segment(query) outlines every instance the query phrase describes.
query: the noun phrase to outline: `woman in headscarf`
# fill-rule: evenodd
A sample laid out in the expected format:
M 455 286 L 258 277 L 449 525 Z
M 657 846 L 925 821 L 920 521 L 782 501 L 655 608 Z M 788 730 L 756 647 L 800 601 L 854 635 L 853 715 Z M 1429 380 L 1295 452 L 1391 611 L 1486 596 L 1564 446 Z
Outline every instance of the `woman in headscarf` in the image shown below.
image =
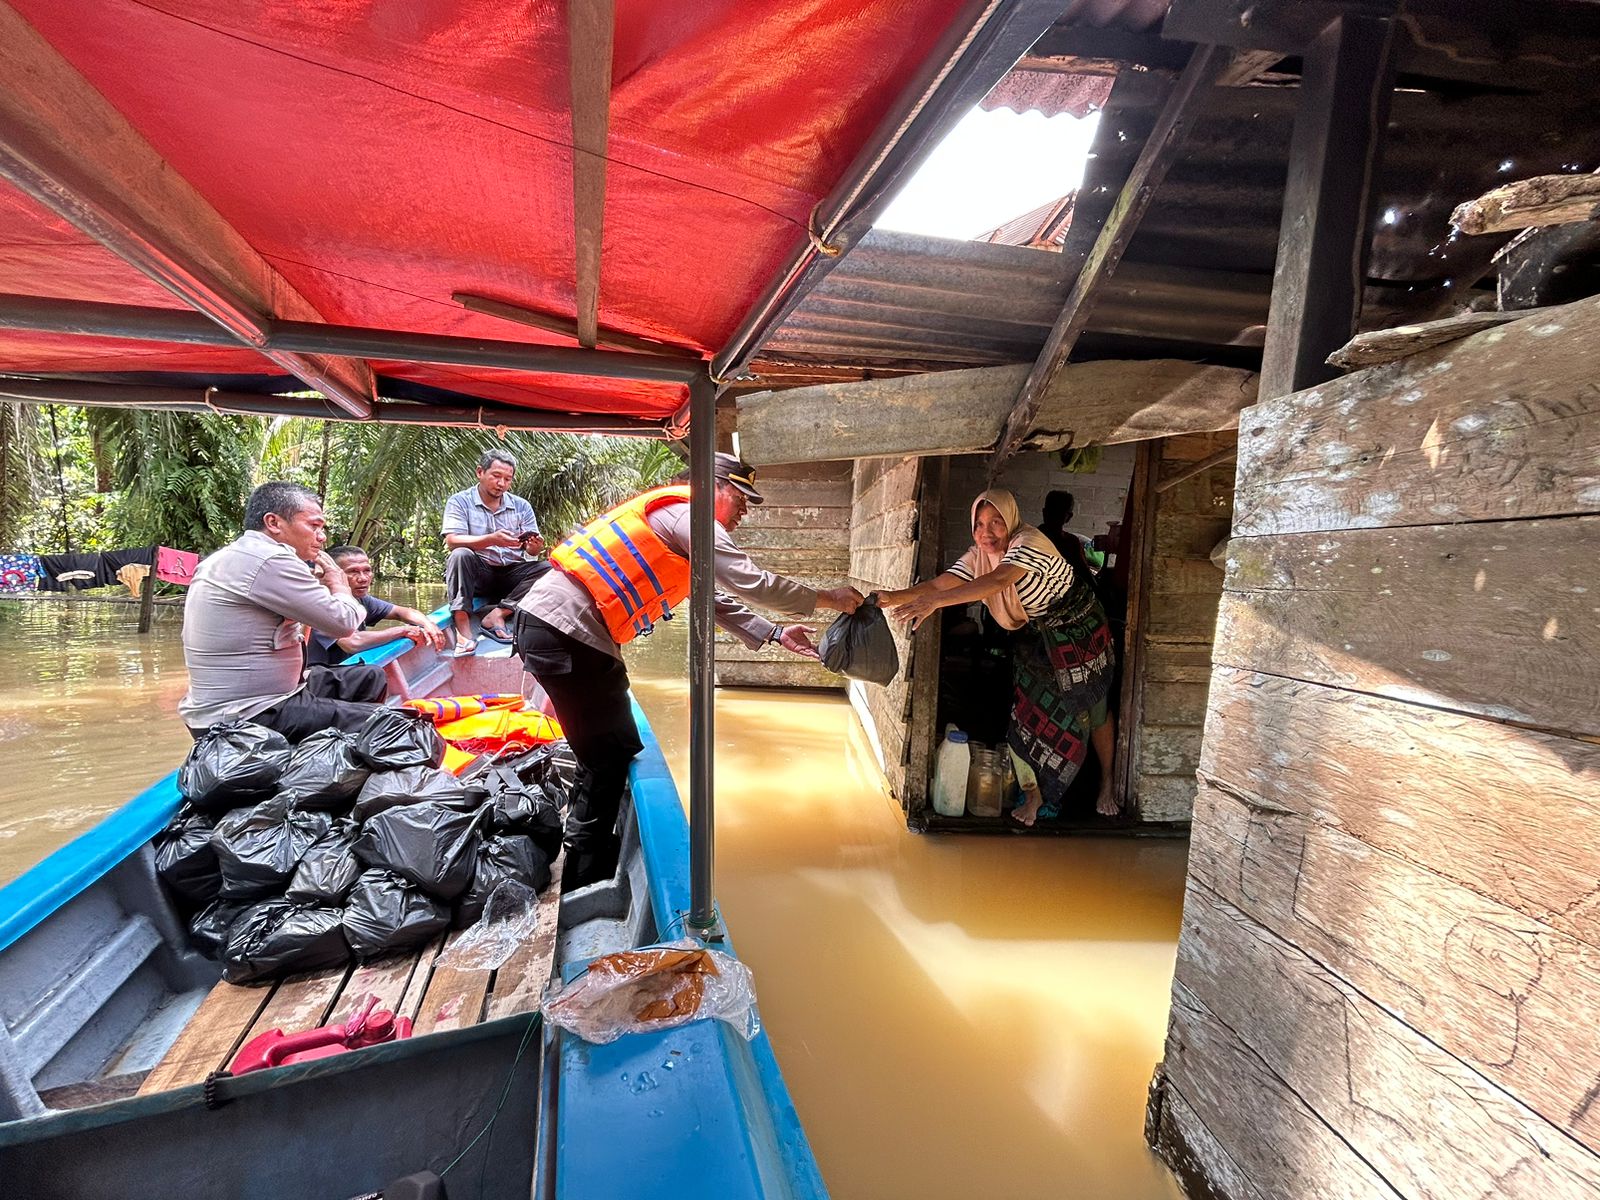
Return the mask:
M 938 609 L 981 601 L 1004 629 L 1015 632 L 1013 655 L 1013 704 L 1007 739 L 1025 801 L 1011 814 L 1023 826 L 1058 815 L 1063 797 L 1093 745 L 1102 770 L 1097 812 L 1112 817 L 1118 812 L 1111 788 L 1114 726 L 1106 708 L 1114 661 L 1108 620 L 1085 571 L 1074 569 L 1039 529 L 1022 523 L 1014 495 L 998 487 L 981 493 L 972 504 L 971 521 L 974 544 L 953 567 L 933 579 L 903 590 L 879 592 L 879 603 L 914 626 Z

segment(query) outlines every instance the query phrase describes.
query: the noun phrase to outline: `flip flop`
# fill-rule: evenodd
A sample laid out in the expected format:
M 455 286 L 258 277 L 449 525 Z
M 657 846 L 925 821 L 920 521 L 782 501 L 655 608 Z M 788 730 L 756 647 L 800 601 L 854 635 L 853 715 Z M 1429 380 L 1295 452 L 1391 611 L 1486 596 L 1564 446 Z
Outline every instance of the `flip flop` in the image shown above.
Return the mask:
M 475 638 L 462 638 L 458 637 L 452 652 L 454 657 L 463 657 L 470 656 L 475 653 L 477 643 Z
M 494 627 L 484 626 L 480 629 L 482 635 L 502 644 L 511 645 L 514 640 L 508 631 L 502 627 Z

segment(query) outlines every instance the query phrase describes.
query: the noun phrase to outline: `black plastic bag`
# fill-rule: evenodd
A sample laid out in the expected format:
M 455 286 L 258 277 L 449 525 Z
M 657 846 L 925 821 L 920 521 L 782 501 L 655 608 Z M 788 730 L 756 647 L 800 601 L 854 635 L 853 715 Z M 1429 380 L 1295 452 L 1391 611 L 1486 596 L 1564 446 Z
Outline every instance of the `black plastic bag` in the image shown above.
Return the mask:
M 345 964 L 351 955 L 343 934 L 341 909 L 298 905 L 286 900 L 276 899 L 256 904 L 237 917 L 229 928 L 223 950 L 223 979 L 236 984 L 313 971 Z
M 362 874 L 347 899 L 342 920 L 346 940 L 357 958 L 364 961 L 388 952 L 423 944 L 450 924 L 450 910 L 448 905 L 434 899 L 398 875 L 381 869 L 371 869 Z
M 438 767 L 444 760 L 446 744 L 428 717 L 409 709 L 384 707 L 373 713 L 356 735 L 356 750 L 361 759 L 373 769 L 393 769 L 418 766 Z
M 353 822 L 338 821 L 326 834 L 307 849 L 296 868 L 285 893 L 286 898 L 297 903 L 335 905 L 343 902 L 364 869 L 352 850 L 358 830 Z
M 467 788 L 467 798 L 470 805 L 488 804 L 489 808 L 489 831 L 495 833 L 527 834 L 548 858 L 553 859 L 559 851 L 563 838 L 563 820 L 556 798 L 545 785 L 533 781 L 525 782 L 513 768 L 501 766 L 482 776 Z
M 347 811 L 372 771 L 355 752 L 355 736 L 336 729 L 327 729 L 306 737 L 294 750 L 289 764 L 278 784 L 282 791 L 296 793 L 293 807 L 306 810 L 340 813 Z
M 239 903 L 218 899 L 201 910 L 191 921 L 189 927 L 190 941 L 194 948 L 207 958 L 215 960 L 221 957 L 228 932 L 235 920 L 252 906 L 249 902 Z
M 453 923 L 458 928 L 464 928 L 477 922 L 495 888 L 508 879 L 522 883 L 536 893 L 542 892 L 550 883 L 550 860 L 526 835 L 496 835 L 485 839 L 478 850 L 472 882 L 457 901 Z
M 169 889 L 188 909 L 199 909 L 217 898 L 222 882 L 217 856 L 211 842 L 213 820 L 186 804 L 181 806 L 168 826 L 154 837 L 153 842 L 156 874 Z
M 211 834 L 222 875 L 221 897 L 232 900 L 258 899 L 282 894 L 306 850 L 329 831 L 332 821 L 326 814 L 296 811 L 290 808 L 291 793 L 284 793 L 252 808 L 231 813 L 220 820 Z
M 431 801 L 459 808 L 474 807 L 467 801 L 465 785 L 448 773 L 429 766 L 418 766 L 390 771 L 380 771 L 372 773 L 358 795 L 350 815 L 360 823 L 393 807 Z
M 822 663 L 830 670 L 858 680 L 886 685 L 894 679 L 899 670 L 898 653 L 886 618 L 876 603 L 875 593 L 852 614 L 841 614 L 824 633 L 819 646 Z
M 179 772 L 179 793 L 199 810 L 218 812 L 259 802 L 277 790 L 279 780 L 290 762 L 292 751 L 288 741 L 276 731 L 248 722 L 235 722 L 213 727 L 196 741 Z
M 563 800 L 569 795 L 579 769 L 576 757 L 565 740 L 559 740 L 532 749 L 505 762 L 504 766 L 515 773 L 520 780 L 540 784 L 554 799 Z
M 371 818 L 364 825 L 354 847 L 357 856 L 366 866 L 386 868 L 400 875 L 438 899 L 451 900 L 460 894 L 471 882 L 485 814 L 480 811 L 466 812 L 429 801 L 390 809 Z

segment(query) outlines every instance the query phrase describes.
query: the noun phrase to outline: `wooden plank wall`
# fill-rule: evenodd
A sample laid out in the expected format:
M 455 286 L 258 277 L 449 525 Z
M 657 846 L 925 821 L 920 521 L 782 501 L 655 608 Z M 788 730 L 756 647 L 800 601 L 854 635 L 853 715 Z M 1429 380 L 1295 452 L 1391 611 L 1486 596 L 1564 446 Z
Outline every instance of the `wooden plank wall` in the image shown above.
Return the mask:
M 850 568 L 851 463 L 845 461 L 760 467 L 756 475 L 765 503 L 750 508 L 734 539 L 762 567 L 815 587 L 835 587 L 844 582 Z M 716 677 L 718 685 L 819 688 L 841 688 L 846 680 L 815 663 L 774 647 L 753 651 L 719 629 L 716 638 Z M 836 614 L 824 610 L 808 623 L 820 633 Z
M 1223 572 L 1209 560 L 1212 549 L 1229 534 L 1233 508 L 1234 461 L 1229 460 L 1181 482 L 1156 496 L 1148 604 L 1144 614 L 1140 723 L 1133 737 L 1132 792 L 1140 819 L 1147 822 L 1188 822 L 1193 812 L 1217 612 L 1223 589 Z M 1235 432 L 1170 437 L 1160 443 L 1158 478 L 1169 478 L 1236 443 Z
M 1219 1197 L 1552 1198 L 1600 1193 L 1600 776 L 1600 298 L 1553 311 L 1247 410 L 1241 420 L 1234 537 L 1221 607 L 1166 1061 L 1152 1090 L 1151 1137 L 1194 1194 Z
M 850 581 L 864 592 L 909 586 L 914 580 L 917 565 L 921 494 L 925 464 L 936 461 L 910 457 L 856 459 L 853 474 L 853 522 L 850 532 Z M 852 700 L 882 756 L 883 770 L 894 794 L 908 810 L 916 807 L 916 797 L 909 794 L 907 765 L 911 755 L 910 735 L 913 662 L 910 638 L 901 623 L 891 622 L 901 663 L 901 673 L 887 686 L 859 682 L 852 685 Z

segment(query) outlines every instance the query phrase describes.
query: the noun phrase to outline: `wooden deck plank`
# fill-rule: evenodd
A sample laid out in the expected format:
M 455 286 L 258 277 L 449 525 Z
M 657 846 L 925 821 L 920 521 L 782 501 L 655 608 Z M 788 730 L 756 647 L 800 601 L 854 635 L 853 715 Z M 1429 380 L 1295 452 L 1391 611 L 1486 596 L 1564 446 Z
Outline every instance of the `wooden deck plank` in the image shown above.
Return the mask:
M 398 1011 L 418 962 L 420 952 L 413 950 L 396 955 L 392 955 L 355 967 L 350 973 L 332 1007 L 336 1019 L 343 1016 L 362 995 L 370 993 L 377 996 L 377 1010 Z
M 467 1027 L 480 1022 L 493 972 L 488 970 L 462 970 L 445 966 L 435 966 L 415 1019 L 413 1035 L 417 1036 Z M 448 934 L 445 950 L 454 944 L 465 931 L 458 930 Z
M 487 1000 L 485 1019 L 489 1020 L 530 1011 L 537 1007 L 549 981 L 556 948 L 565 853 L 563 848 L 552 865 L 550 882 L 538 900 L 538 919 L 533 937 L 494 974 L 492 993 Z
M 416 956 L 416 962 L 395 1014 L 416 1019 L 433 974 L 435 961 L 444 946 L 448 935 L 441 933 L 424 947 L 420 954 Z
M 230 1059 L 242 1040 L 244 1031 L 253 1025 L 275 989 L 270 986 L 243 986 L 224 983 L 216 985 L 198 1008 L 165 1056 L 149 1074 L 139 1089 L 140 1095 L 162 1092 L 199 1082 Z
M 324 1025 L 335 999 L 339 995 L 349 971 L 349 966 L 291 977 L 282 981 L 246 1033 L 245 1042 L 275 1028 L 291 1034 Z

